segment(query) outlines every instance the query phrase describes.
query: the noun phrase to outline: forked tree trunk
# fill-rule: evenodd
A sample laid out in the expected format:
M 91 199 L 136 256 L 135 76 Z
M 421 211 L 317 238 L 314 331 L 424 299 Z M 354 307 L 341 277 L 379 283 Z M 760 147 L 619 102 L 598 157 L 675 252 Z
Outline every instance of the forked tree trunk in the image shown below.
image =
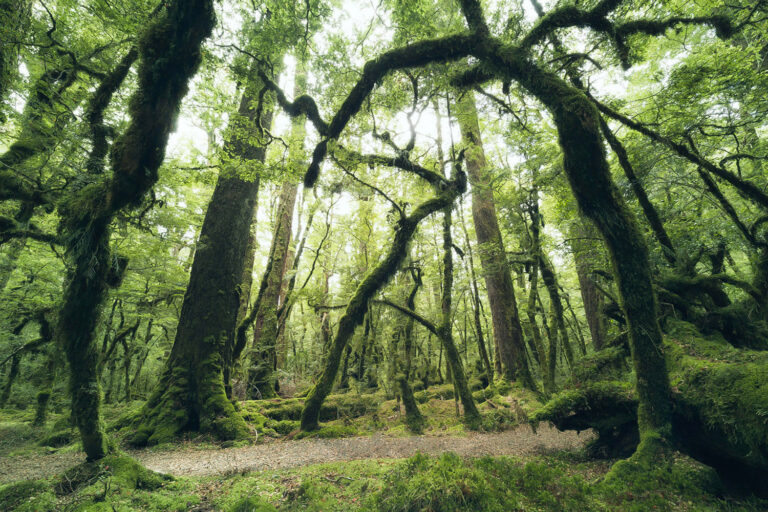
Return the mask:
M 464 191 L 466 185 L 460 174 L 455 182 L 448 183 L 446 188 L 435 198 L 428 200 L 417 207 L 409 216 L 400 218 L 397 223 L 392 244 L 384 257 L 364 278 L 353 295 L 339 321 L 336 333 L 331 344 L 324 370 L 319 380 L 307 397 L 301 419 L 301 427 L 305 432 L 319 428 L 319 413 L 323 402 L 331 391 L 339 369 L 344 349 L 357 328 L 361 324 L 368 309 L 370 300 L 380 290 L 396 271 L 407 255 L 407 247 L 418 225 L 425 217 L 442 209 L 453 202 Z

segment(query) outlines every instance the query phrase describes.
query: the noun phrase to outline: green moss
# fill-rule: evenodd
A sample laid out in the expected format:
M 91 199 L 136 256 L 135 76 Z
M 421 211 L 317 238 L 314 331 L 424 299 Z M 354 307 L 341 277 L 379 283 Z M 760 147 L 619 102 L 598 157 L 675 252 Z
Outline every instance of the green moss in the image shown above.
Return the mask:
M 283 435 L 287 435 L 299 429 L 300 425 L 298 421 L 292 420 L 283 420 L 281 421 L 267 421 L 265 425 L 273 430 L 278 434 Z
M 49 485 L 43 480 L 27 480 L 0 487 L 0 510 L 4 510 L 8 511 L 21 509 L 34 510 L 35 509 L 24 507 L 25 504 L 30 506 L 34 505 L 35 500 L 34 498 L 49 491 Z
M 52 433 L 41 440 L 37 443 L 41 446 L 58 448 L 59 447 L 67 445 L 75 441 L 76 437 L 74 431 L 70 429 L 71 430 L 64 430 Z
M 601 380 L 620 380 L 627 374 L 628 366 L 626 361 L 628 356 L 626 350 L 622 347 L 609 347 L 583 357 L 579 359 L 578 364 L 573 366 L 571 377 L 571 385 L 575 385 L 592 381 Z
M 356 428 L 352 426 L 336 425 L 324 425 L 318 429 L 310 432 L 302 432 L 297 435 L 295 439 L 310 438 L 326 438 L 324 439 L 349 437 L 358 435 L 358 432 Z
M 170 442 L 180 437 L 185 431 L 192 430 L 210 434 L 222 441 L 252 440 L 253 434 L 243 418 L 225 394 L 221 368 L 221 356 L 217 350 L 212 350 L 208 358 L 196 365 L 194 372 L 178 363 L 166 370 L 157 388 L 134 421 L 135 432 L 128 441 L 135 446 L 153 445 Z M 215 338 L 207 339 L 207 343 L 216 343 Z
M 356 418 L 375 411 L 385 399 L 382 394 L 347 394 L 329 395 L 320 408 L 319 418 L 323 421 L 329 421 L 344 418 Z M 280 421 L 291 420 L 299 420 L 303 411 L 304 399 L 293 398 L 287 399 L 253 400 L 244 402 L 244 407 L 247 415 L 259 414 L 271 419 Z M 258 423 L 258 416 L 247 416 L 255 418 Z
M 244 499 L 227 511 L 230 512 L 272 512 L 277 510 L 274 506 L 256 497 L 251 496 Z
M 669 337 L 674 343 L 667 343 L 667 355 L 672 371 L 672 384 L 676 390 L 675 396 L 676 410 L 682 419 L 706 425 L 710 432 L 712 442 L 728 441 L 728 453 L 756 466 L 768 467 L 768 427 L 765 422 L 768 417 L 768 356 L 765 352 L 735 349 L 719 336 L 702 337 L 691 325 L 683 322 L 671 322 Z
M 452 384 L 445 384 L 438 386 L 434 386 L 424 390 L 414 393 L 414 397 L 418 403 L 425 403 L 432 399 L 450 400 L 454 398 L 454 388 Z
M 608 404 L 613 408 L 617 406 L 626 406 L 630 415 L 634 417 L 636 404 L 632 387 L 630 383 L 617 381 L 591 383 L 580 388 L 565 390 L 557 394 L 542 407 L 531 415 L 530 420 L 533 424 L 543 421 L 552 421 L 556 422 L 561 419 L 572 416 L 576 411 L 589 411 L 594 416 L 598 415 L 601 408 Z M 610 417 L 605 419 L 612 424 L 616 421 L 613 416 L 614 412 L 610 410 Z
M 690 459 L 676 454 L 663 465 L 629 482 L 594 482 L 594 476 L 603 472 L 605 467 L 591 463 L 582 464 L 573 455 L 538 458 L 526 462 L 509 457 L 464 459 L 453 454 L 446 454 L 438 458 L 417 455 L 400 463 L 386 474 L 381 490 L 368 496 L 362 509 L 384 511 L 460 511 L 469 510 L 496 511 L 519 510 L 595 511 L 616 510 L 643 512 L 649 510 L 760 510 L 760 500 L 747 500 L 742 503 L 735 500 L 724 503 L 719 496 L 721 489 L 711 471 Z
M 122 455 L 111 455 L 94 462 L 86 462 L 76 466 L 65 472 L 55 485 L 56 494 L 63 495 L 70 494 L 84 487 L 91 485 L 100 480 L 109 479 L 116 484 L 129 489 L 155 490 L 173 479 L 169 476 L 160 474 L 147 469 L 130 457 Z

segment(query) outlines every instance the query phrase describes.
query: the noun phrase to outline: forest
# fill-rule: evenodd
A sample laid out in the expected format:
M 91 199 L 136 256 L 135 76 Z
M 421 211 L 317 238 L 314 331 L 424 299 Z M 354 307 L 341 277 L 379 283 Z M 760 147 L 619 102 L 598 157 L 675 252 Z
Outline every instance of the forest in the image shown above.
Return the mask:
M 768 81 L 768 0 L 0 0 L 0 511 L 528 511 L 768 511 Z

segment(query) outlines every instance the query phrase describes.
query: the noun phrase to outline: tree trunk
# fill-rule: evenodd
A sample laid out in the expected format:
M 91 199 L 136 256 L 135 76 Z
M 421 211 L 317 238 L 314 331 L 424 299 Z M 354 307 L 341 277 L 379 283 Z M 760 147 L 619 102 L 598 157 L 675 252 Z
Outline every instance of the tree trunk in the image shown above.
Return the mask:
M 11 363 L 9 371 L 6 377 L 6 381 L 3 387 L 2 392 L 0 395 L 0 408 L 5 408 L 10 398 L 10 396 L 13 384 L 18 376 L 21 357 L 16 354 L 11 359 Z
M 572 248 L 586 318 L 590 333 L 594 350 L 600 350 L 606 343 L 606 326 L 605 319 L 602 313 L 603 297 L 599 292 L 594 281 L 597 277 L 592 273 L 597 267 L 595 261 L 600 259 L 602 253 L 595 242 L 599 235 L 592 224 L 588 220 L 578 217 L 576 221 L 571 224 L 570 235 L 571 239 L 570 244 Z
M 56 347 L 50 347 L 48 351 L 46 362 L 44 366 L 41 385 L 36 397 L 37 402 L 35 415 L 33 422 L 33 426 L 44 426 L 47 420 L 48 407 L 52 393 L 55 380 L 57 362 L 58 356 L 56 352 Z
M 466 92 L 459 101 L 457 116 L 464 144 L 468 148 L 466 160 L 469 181 L 472 186 L 472 208 L 479 253 L 487 290 L 493 323 L 497 354 L 502 363 L 505 377 L 512 380 L 517 379 L 526 387 L 536 388 L 525 360 L 525 346 L 517 308 L 514 287 L 496 214 L 496 210 L 482 144 L 474 98 L 471 92 Z
M 175 1 L 166 4 L 164 13 L 150 26 L 142 39 L 141 58 L 138 75 L 138 87 L 131 102 L 129 112 L 131 119 L 125 131 L 115 141 L 112 148 L 112 174 L 75 192 L 66 205 L 59 205 L 62 216 L 62 231 L 66 236 L 70 270 L 65 285 L 56 333 L 58 344 L 64 348 L 70 367 L 70 388 L 73 412 L 81 437 L 84 450 L 89 460 L 101 459 L 108 453 L 108 445 L 100 417 L 100 387 L 96 370 L 98 358 L 93 339 L 107 287 L 118 285 L 126 262 L 112 256 L 109 245 L 110 225 L 117 213 L 139 204 L 158 179 L 158 170 L 164 158 L 166 145 L 182 100 L 188 90 L 188 83 L 197 70 L 201 59 L 201 44 L 211 33 L 215 18 L 212 0 L 192 0 L 183 2 Z M 121 264 L 113 267 L 114 260 Z
M 540 250 L 538 256 L 542 277 L 550 298 L 557 333 L 559 333 L 560 343 L 564 351 L 569 366 L 573 367 L 574 357 L 570 341 L 567 333 L 564 316 L 564 310 L 559 293 L 556 276 L 552 267 L 548 259 Z
M 399 385 L 405 411 L 406 415 L 406 423 L 410 430 L 417 433 L 422 431 L 424 423 L 424 419 L 421 414 L 414 396 L 412 387 L 410 383 L 412 375 L 413 327 L 414 319 L 409 316 L 404 327 L 403 360 L 402 372 L 398 374 L 396 379 Z M 411 267 L 410 273 L 413 281 L 413 285 L 409 294 L 406 300 L 406 306 L 413 311 L 415 308 L 415 298 L 422 283 L 421 274 L 421 270 L 417 267 Z
M 287 182 L 282 185 L 278 206 L 278 210 L 270 255 L 271 263 L 264 274 L 262 284 L 264 292 L 258 305 L 259 309 L 254 321 L 254 331 L 253 350 L 249 364 L 247 393 L 249 397 L 270 398 L 277 396 L 275 388 L 276 380 L 278 311 L 285 273 L 287 269 L 289 245 L 291 240 L 292 221 L 298 185 L 293 182 Z M 301 124 L 301 131 L 303 132 L 303 117 L 300 124 L 294 117 L 294 136 L 297 125 Z
M 558 130 L 559 142 L 564 155 L 564 168 L 580 209 L 599 229 L 609 250 L 622 301 L 621 305 L 628 323 L 630 344 L 637 380 L 639 432 L 643 442 L 638 450 L 640 457 L 653 452 L 658 445 L 658 439 L 671 439 L 671 404 L 669 378 L 663 353 L 661 332 L 657 320 L 657 306 L 653 289 L 647 248 L 636 221 L 627 208 L 611 178 L 600 131 L 600 121 L 597 109 L 584 94 L 550 72 L 544 71 L 515 54 L 508 54 L 494 49 L 493 55 L 484 55 L 492 63 L 491 68 L 501 76 L 517 81 L 549 109 Z
M 538 290 L 539 264 L 538 256 L 541 252 L 541 242 L 540 235 L 541 221 L 539 211 L 539 197 L 537 181 L 538 171 L 536 170 L 533 177 L 534 187 L 531 196 L 529 212 L 531 219 L 530 233 L 531 253 L 531 261 L 529 275 L 530 287 L 527 308 L 527 314 L 529 321 L 533 343 L 538 354 L 538 361 L 542 376 L 545 391 L 549 393 L 554 392 L 555 386 L 554 367 L 548 365 L 548 359 L 545 352 L 536 316 L 537 301 L 540 301 Z M 543 323 L 546 329 L 546 317 Z M 553 347 L 550 340 L 550 349 Z
M 304 116 L 293 117 L 289 142 L 287 180 L 282 186 L 279 198 L 277 215 L 270 253 L 271 264 L 262 279 L 263 295 L 258 305 L 258 310 L 254 323 L 253 351 L 251 355 L 248 376 L 247 395 L 268 398 L 277 396 L 276 390 L 277 382 L 276 372 L 278 359 L 285 359 L 285 346 L 278 347 L 279 332 L 278 311 L 284 298 L 284 278 L 289 265 L 293 215 L 298 187 L 293 178 L 304 164 L 302 160 L 304 145 L 306 120 Z M 299 61 L 295 75 L 294 97 L 299 97 L 306 92 L 306 74 L 303 63 Z
M 131 442 L 137 445 L 155 444 L 168 441 L 188 430 L 210 433 L 223 440 L 248 438 L 250 434 L 245 422 L 228 399 L 224 388 L 223 369 L 233 361 L 234 333 L 241 302 L 240 290 L 259 184 L 258 180 L 246 181 L 238 177 L 236 168 L 225 168 L 220 175 L 203 222 L 170 358 L 155 390 L 145 405 L 141 421 Z M 243 123 L 243 127 L 231 126 L 233 135 L 226 149 L 247 164 L 248 160 L 263 161 L 265 154 L 264 146 L 253 146 L 236 133 L 253 133 L 256 114 L 254 100 L 259 89 L 256 80 L 252 80 L 242 97 L 236 123 Z M 267 104 L 260 121 L 263 126 L 269 126 L 271 121 L 271 105 Z
M 439 335 L 445 349 L 447 362 L 451 372 L 456 392 L 454 397 L 461 400 L 464 410 L 464 420 L 468 427 L 474 429 L 479 428 L 481 419 L 468 385 L 460 357 L 453 338 L 452 329 L 452 299 L 453 277 L 453 245 L 451 232 L 452 222 L 452 204 L 443 209 L 443 286 L 441 302 L 442 321 L 438 329 Z

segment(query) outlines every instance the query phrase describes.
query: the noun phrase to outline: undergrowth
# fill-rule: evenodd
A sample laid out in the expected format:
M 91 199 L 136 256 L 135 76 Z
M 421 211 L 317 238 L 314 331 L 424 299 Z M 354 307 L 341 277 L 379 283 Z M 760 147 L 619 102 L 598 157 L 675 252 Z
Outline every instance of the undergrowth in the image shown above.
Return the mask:
M 637 511 L 766 511 L 768 502 L 753 498 L 727 496 L 709 479 L 711 471 L 685 456 L 676 456 L 672 464 L 630 481 L 604 480 L 612 461 L 592 461 L 575 452 L 525 458 L 489 457 L 466 459 L 448 452 L 438 458 L 419 454 L 404 460 L 379 459 L 321 464 L 296 469 L 196 478 L 167 479 L 143 469 L 124 457 L 117 457 L 82 471 L 85 476 L 70 480 L 75 487 L 62 489 L 63 476 L 45 480 L 19 482 L 0 488 L 0 510 L 41 511 L 184 511 L 189 510 L 235 512 L 306 511 L 312 512 L 479 511 Z

